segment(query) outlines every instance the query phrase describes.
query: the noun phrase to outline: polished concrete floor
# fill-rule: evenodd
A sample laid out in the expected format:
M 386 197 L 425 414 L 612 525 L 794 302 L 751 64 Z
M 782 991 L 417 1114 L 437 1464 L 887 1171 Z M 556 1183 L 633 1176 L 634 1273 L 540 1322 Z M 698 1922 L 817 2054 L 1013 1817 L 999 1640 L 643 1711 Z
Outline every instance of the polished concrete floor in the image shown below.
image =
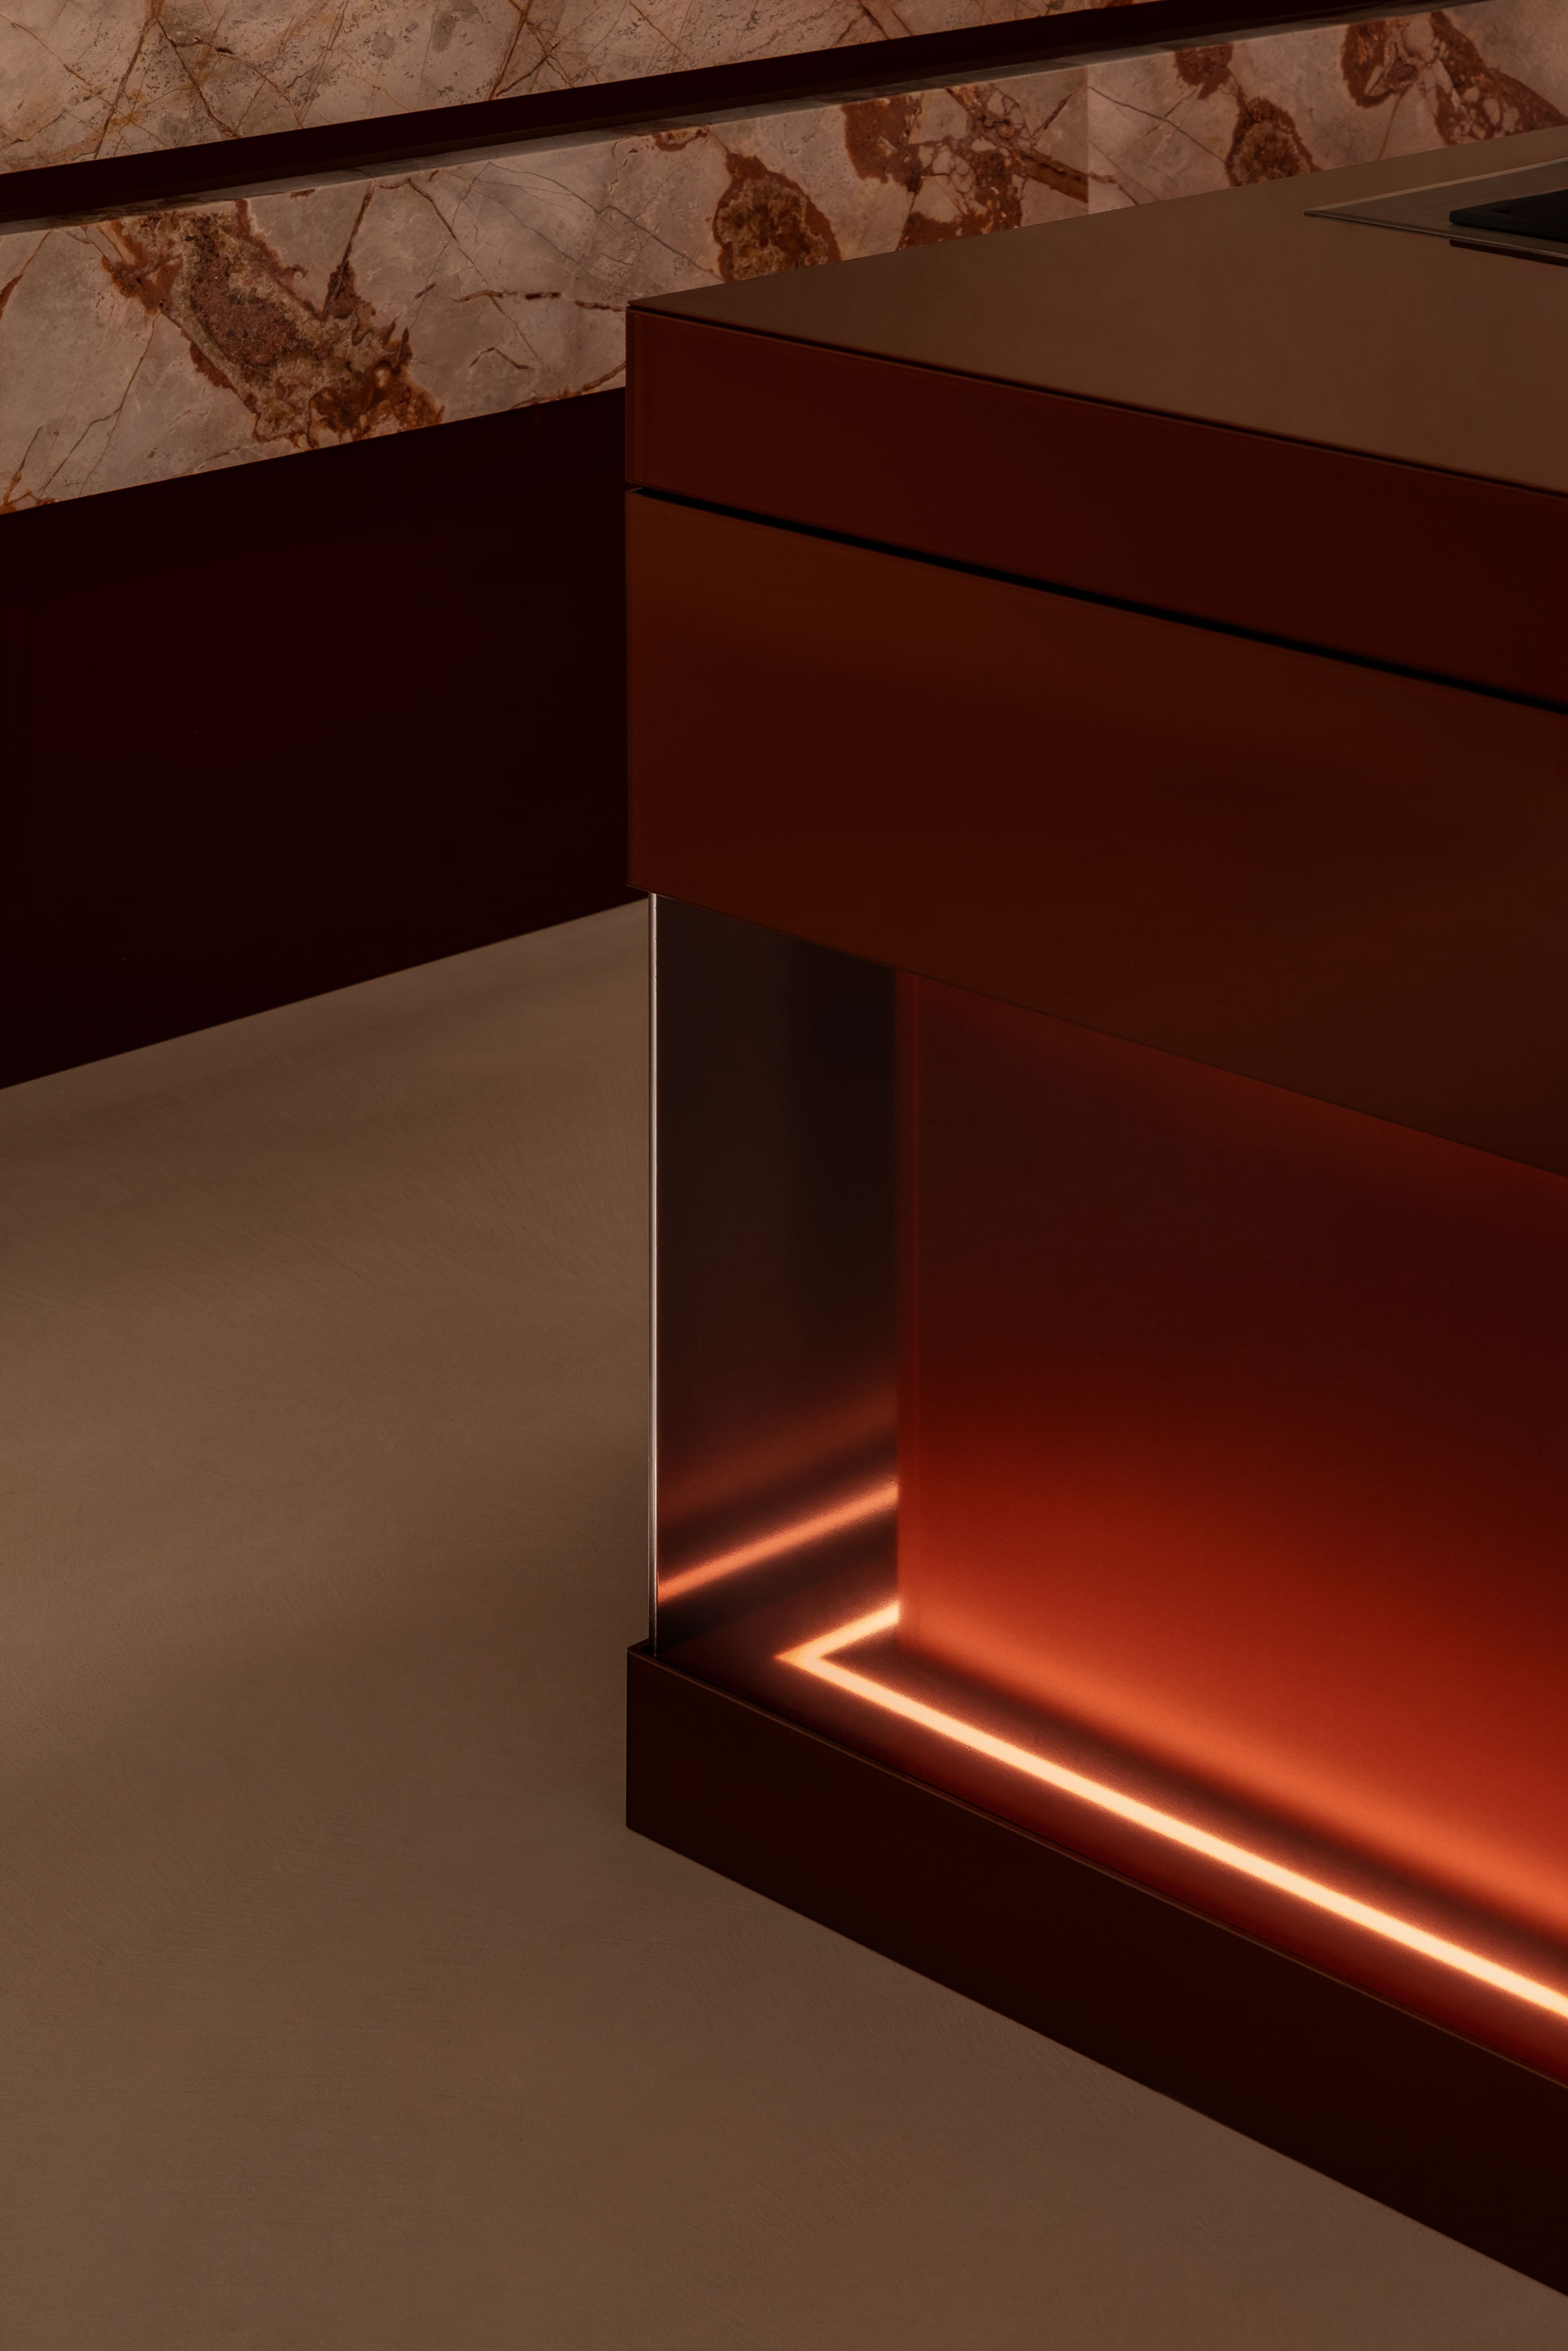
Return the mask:
M 643 1023 L 641 910 L 632 908 L 1 1093 L 0 1518 L 0 2341 L 14 2351 L 1568 2351 L 1567 2302 L 628 1834 L 619 1822 L 621 1652 L 640 1632 L 643 1574 Z

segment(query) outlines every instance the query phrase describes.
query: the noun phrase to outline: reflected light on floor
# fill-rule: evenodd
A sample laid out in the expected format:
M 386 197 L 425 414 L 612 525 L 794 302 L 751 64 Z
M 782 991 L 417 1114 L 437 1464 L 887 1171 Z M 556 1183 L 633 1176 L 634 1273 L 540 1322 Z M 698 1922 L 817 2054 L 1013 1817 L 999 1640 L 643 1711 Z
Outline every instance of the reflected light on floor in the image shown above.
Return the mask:
M 1005 1740 L 838 1662 L 840 1653 L 894 1627 L 900 1608 L 896 1601 L 818 1638 L 780 1653 L 779 1661 L 1037 1781 L 1448 1969 L 1568 2021 L 1568 1995 L 1395 1916 Z
M 849 1497 L 841 1504 L 776 1529 L 765 1535 L 658 1581 L 657 1596 L 661 1603 L 674 1599 L 724 1578 L 894 1511 L 898 1496 L 897 1481 L 889 1479 Z

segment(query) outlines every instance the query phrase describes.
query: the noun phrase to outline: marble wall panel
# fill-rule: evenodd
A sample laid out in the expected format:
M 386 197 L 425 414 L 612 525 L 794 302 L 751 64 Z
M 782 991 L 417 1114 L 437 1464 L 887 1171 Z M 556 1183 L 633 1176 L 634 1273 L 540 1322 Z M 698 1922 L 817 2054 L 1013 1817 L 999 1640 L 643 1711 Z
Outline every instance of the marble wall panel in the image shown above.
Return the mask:
M 619 139 L 590 138 L 519 148 L 503 158 L 0 238 L 0 512 L 588 392 L 620 380 L 625 303 L 639 296 L 1077 214 L 1087 205 L 1122 204 L 1568 120 L 1568 20 L 1537 0 L 1488 0 L 1486 5 L 1171 56 Z
M 1206 48 L 1107 62 L 1089 69 L 1087 101 L 1090 208 L 1111 208 L 1472 141 L 1568 122 L 1568 0 L 1483 0 L 1483 4 L 1351 26 L 1333 26 Z
M 0 0 L 0 168 L 19 169 L 392 114 L 1082 9 L 1135 5 L 1135 0 Z
M 525 148 L 504 159 L 0 238 L 0 511 L 587 392 L 620 380 L 625 303 L 635 297 L 1075 214 L 1085 205 L 1083 75 L 1073 71 L 636 137 Z

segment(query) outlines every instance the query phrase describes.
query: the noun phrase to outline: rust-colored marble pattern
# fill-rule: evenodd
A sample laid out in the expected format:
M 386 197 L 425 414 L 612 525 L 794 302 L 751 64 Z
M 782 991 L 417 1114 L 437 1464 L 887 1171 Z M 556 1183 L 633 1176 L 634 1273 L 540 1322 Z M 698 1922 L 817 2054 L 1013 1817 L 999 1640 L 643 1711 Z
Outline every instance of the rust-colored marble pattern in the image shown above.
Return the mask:
M 504 159 L 0 239 L 0 501 L 13 508 L 589 392 L 619 380 L 625 303 L 637 296 L 1079 214 L 1085 203 L 1082 76 L 1068 72 L 632 138 L 528 148 Z
M 1084 8 L 1133 5 L 1134 0 L 0 0 L 0 168 L 18 169 L 573 87 Z
M 1109 208 L 1472 141 L 1568 122 L 1568 0 L 1490 0 L 1397 19 L 1260 38 L 1249 42 L 1115 61 L 1092 69 L 1087 102 L 1089 199 L 1092 209 Z
M 1091 204 L 1122 204 L 1568 120 L 1568 28 L 1552 0 L 1486 0 L 1486 5 L 972 87 L 810 109 L 642 136 L 522 147 L 498 159 L 0 238 L 0 511 L 585 393 L 620 380 L 625 303 L 639 296 L 1075 215 Z

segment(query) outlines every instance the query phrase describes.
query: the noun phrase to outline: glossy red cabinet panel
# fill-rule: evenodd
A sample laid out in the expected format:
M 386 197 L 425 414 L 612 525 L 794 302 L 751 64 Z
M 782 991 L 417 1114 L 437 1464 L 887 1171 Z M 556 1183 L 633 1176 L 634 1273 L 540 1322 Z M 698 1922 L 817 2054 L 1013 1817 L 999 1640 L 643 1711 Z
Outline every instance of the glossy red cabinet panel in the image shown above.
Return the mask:
M 1568 655 L 1547 585 L 1568 560 L 1568 495 L 1170 414 L 933 366 L 635 308 L 630 314 L 630 481 L 650 490 L 896 546 L 921 553 L 1525 695 L 1568 697 Z
M 1568 1773 L 1568 1583 L 1561 1565 L 1568 1478 L 1568 1179 L 664 898 L 658 904 L 658 1654 L 1227 1923 L 1568 2080 L 1568 1877 L 1561 1860 L 1561 1792 Z
M 1568 716 L 650 498 L 630 505 L 632 872 L 640 886 L 1485 1148 L 1568 1170 Z
M 1333 1851 L 1346 1866 L 1429 1893 L 1568 1955 L 1562 1792 L 1568 1784 L 1568 1585 L 1563 1550 L 1568 1474 L 1568 1180 L 925 981 L 903 982 L 899 1638 L 915 1651 Z
M 1562 271 L 1304 214 L 1325 193 L 1281 184 L 667 299 L 633 320 L 631 692 L 633 876 L 655 894 L 659 1329 L 653 1638 L 634 1662 L 631 1818 L 653 1835 L 1557 2285 L 1568 2287 L 1561 2191 L 1568 2120 L 1568 695 L 1554 590 L 1568 504 L 1548 359 L 1566 333 Z M 1351 176 L 1409 186 L 1433 158 Z

